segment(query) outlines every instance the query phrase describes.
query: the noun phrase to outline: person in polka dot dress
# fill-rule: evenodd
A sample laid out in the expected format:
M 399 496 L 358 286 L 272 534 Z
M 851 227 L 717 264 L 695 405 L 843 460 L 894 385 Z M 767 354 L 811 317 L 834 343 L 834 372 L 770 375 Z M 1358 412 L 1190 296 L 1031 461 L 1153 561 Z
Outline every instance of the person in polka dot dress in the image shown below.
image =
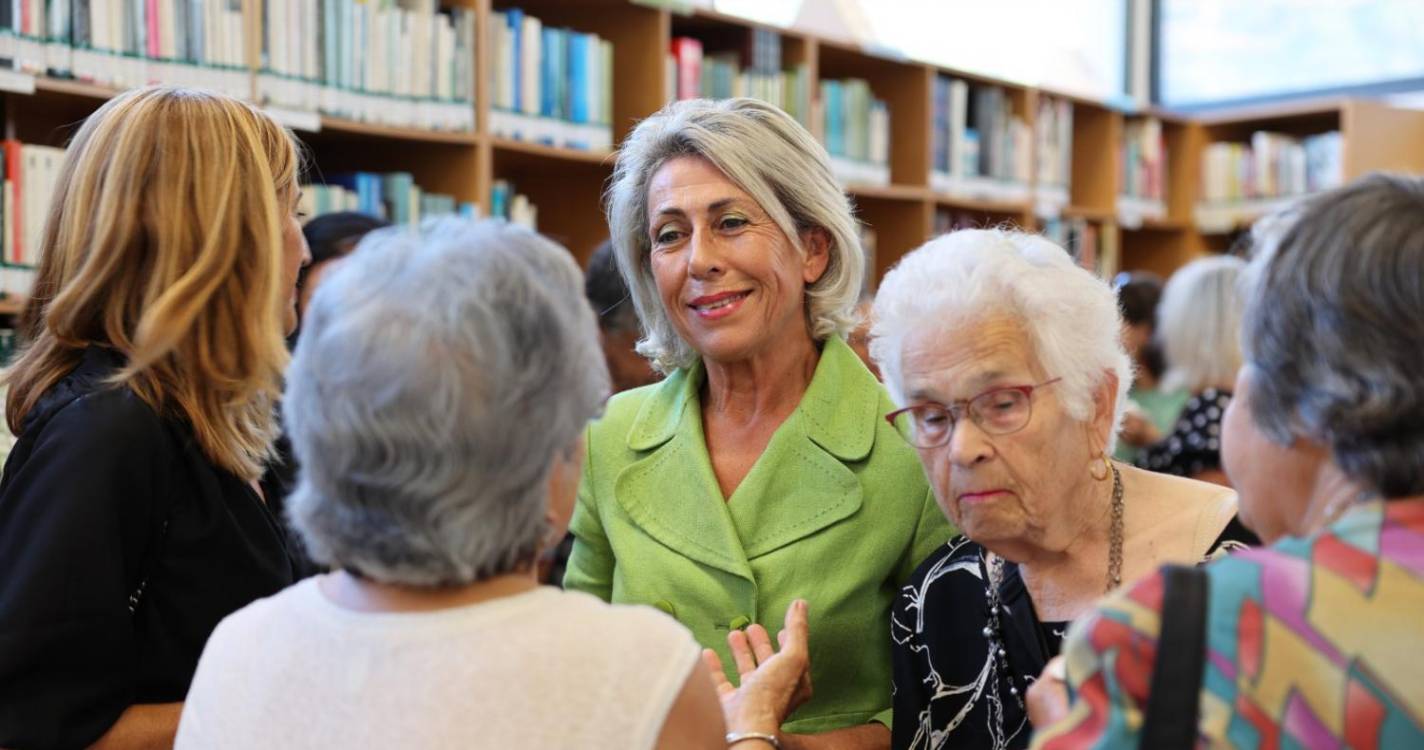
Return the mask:
M 1143 449 L 1136 462 L 1140 468 L 1229 485 L 1220 463 L 1220 423 L 1232 396 L 1231 387 L 1242 361 L 1239 336 L 1243 303 L 1237 283 L 1245 264 L 1239 257 L 1219 256 L 1194 261 L 1180 269 L 1167 283 L 1157 312 L 1158 326 L 1156 334 L 1168 362 L 1162 388 L 1191 392 L 1171 432 L 1158 442 Z

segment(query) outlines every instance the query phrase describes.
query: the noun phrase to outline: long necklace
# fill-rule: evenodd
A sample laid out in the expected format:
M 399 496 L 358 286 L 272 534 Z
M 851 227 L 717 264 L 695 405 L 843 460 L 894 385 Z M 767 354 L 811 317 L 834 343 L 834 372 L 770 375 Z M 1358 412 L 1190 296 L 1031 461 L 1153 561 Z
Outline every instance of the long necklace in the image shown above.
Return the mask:
M 1008 692 L 1015 700 L 1020 710 L 1024 710 L 1023 693 L 1014 682 L 1005 647 L 1006 642 L 1001 618 L 1009 614 L 1008 608 L 1002 604 L 1000 594 L 1004 563 L 1004 559 L 985 550 L 986 593 L 988 602 L 987 622 L 981 633 L 988 643 L 989 683 L 996 686 L 1001 679 L 1008 687 Z M 1107 576 L 1107 591 L 1111 592 L 1121 584 L 1124 534 L 1124 512 L 1123 489 L 1119 472 L 1116 466 L 1109 463 L 1113 480 L 1111 514 L 1109 534 L 1109 558 Z M 994 718 L 999 737 L 1004 737 L 1003 708 L 991 706 L 990 711 Z

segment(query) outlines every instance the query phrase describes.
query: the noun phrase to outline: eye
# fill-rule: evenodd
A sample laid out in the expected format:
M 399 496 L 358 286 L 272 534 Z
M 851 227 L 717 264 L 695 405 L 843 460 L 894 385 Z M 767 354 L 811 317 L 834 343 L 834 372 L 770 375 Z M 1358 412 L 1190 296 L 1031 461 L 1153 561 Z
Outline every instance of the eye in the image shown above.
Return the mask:
M 749 224 L 748 220 L 739 216 L 727 216 L 720 220 L 720 228 L 726 230 L 733 230 L 741 228 Z
M 677 241 L 682 237 L 683 233 L 678 229 L 674 227 L 666 227 L 659 230 L 655 235 L 654 242 L 659 245 L 666 245 Z

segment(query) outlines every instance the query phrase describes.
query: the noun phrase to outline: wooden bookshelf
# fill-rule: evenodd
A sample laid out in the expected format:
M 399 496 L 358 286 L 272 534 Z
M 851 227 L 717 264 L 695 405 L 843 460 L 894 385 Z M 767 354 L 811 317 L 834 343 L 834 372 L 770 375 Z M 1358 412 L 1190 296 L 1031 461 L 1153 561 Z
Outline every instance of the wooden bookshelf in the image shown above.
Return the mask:
M 1356 99 L 1328 99 L 1185 116 L 1154 109 L 1128 112 L 1070 93 L 1040 89 L 981 75 L 939 67 L 796 29 L 774 29 L 781 37 L 782 69 L 807 66 L 811 91 L 810 130 L 821 138 L 819 82 L 830 79 L 863 78 L 890 110 L 890 184 L 846 186 L 860 219 L 876 231 L 878 275 L 935 232 L 938 217 L 970 217 L 975 225 L 1042 228 L 1035 184 L 1024 201 L 936 192 L 931 179 L 935 76 L 943 75 L 1005 88 L 1015 114 L 1033 127 L 1040 95 L 1071 101 L 1073 120 L 1071 176 L 1067 206 L 1053 209 L 1063 218 L 1089 221 L 1112 234 L 1123 268 L 1169 273 L 1190 259 L 1229 247 L 1232 234 L 1202 231 L 1193 217 L 1201 194 L 1203 148 L 1215 141 L 1248 139 L 1257 129 L 1301 135 L 1340 130 L 1343 141 L 1343 177 L 1348 180 L 1375 169 L 1424 172 L 1424 114 Z M 296 130 L 312 155 L 313 177 L 348 171 L 408 171 L 420 186 L 489 208 L 492 184 L 505 179 L 537 206 L 539 230 L 563 244 L 582 261 L 607 233 L 601 202 L 614 158 L 612 151 L 583 151 L 491 136 L 489 74 L 493 54 L 487 37 L 491 13 L 518 7 L 549 25 L 595 34 L 614 43 L 613 138 L 616 144 L 640 121 L 672 99 L 665 75 L 671 38 L 693 36 L 710 52 L 743 48 L 757 23 L 701 8 L 684 15 L 626 0 L 455 0 L 444 3 L 475 9 L 477 22 L 475 129 L 466 133 L 390 127 L 331 117 L 316 118 L 320 131 Z M 6 138 L 62 146 L 81 120 L 115 93 L 111 88 L 38 76 L 32 93 L 0 93 Z M 1135 217 L 1121 207 L 1121 141 L 1127 121 L 1150 116 L 1162 121 L 1167 159 L 1165 215 Z M 260 4 L 246 3 L 249 28 L 261 28 Z M 1244 209 L 1232 229 L 1243 227 L 1257 215 Z M 0 315 L 14 315 L 6 300 L 0 300 Z

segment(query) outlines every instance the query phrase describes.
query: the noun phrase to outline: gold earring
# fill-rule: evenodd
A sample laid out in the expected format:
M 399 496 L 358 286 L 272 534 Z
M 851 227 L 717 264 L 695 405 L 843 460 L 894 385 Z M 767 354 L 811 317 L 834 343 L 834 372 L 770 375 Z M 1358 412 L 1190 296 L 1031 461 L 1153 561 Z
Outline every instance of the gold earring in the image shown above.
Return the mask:
M 1105 452 L 1100 452 L 1094 462 L 1100 462 L 1103 467 L 1102 475 L 1100 475 L 1092 470 L 1094 467 L 1090 464 L 1090 476 L 1095 480 L 1100 481 L 1104 481 L 1111 476 L 1112 469 Z

